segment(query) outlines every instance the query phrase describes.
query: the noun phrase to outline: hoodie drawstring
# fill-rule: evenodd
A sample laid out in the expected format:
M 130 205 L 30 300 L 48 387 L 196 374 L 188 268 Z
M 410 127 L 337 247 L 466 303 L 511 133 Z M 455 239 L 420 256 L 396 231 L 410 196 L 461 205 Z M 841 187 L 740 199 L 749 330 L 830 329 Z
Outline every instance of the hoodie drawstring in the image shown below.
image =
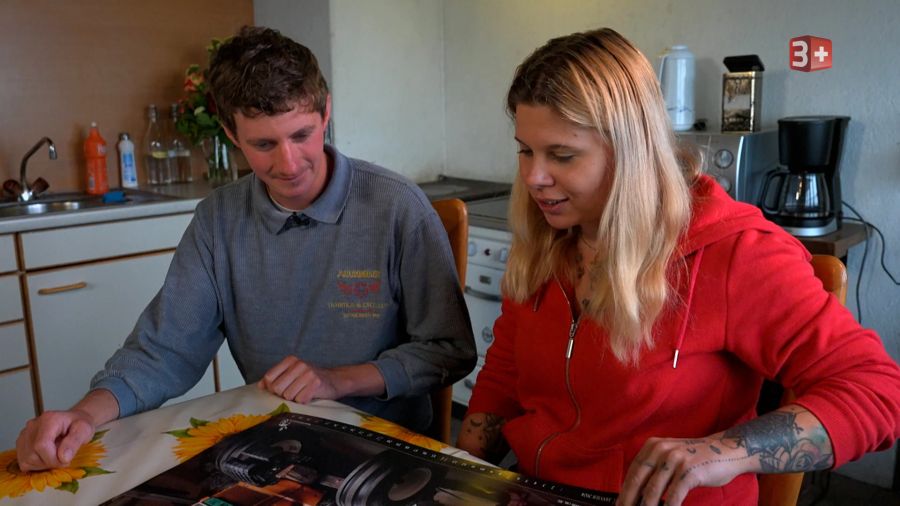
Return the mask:
M 695 254 L 691 267 L 689 285 L 684 314 L 675 348 L 673 363 L 673 369 L 677 368 L 677 363 L 680 350 L 683 343 L 687 328 L 695 286 L 701 260 L 704 252 L 704 248 L 700 248 Z

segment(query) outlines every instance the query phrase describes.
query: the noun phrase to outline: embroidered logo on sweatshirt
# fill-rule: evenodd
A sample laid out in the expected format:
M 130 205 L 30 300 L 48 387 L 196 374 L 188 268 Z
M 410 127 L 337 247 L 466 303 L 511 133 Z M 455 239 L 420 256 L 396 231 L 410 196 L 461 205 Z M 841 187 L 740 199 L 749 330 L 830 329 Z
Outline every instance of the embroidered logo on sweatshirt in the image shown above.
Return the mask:
M 339 270 L 336 277 L 336 285 L 343 300 L 329 303 L 329 308 L 339 310 L 344 318 L 379 318 L 382 314 L 382 310 L 388 303 L 378 301 L 382 283 L 382 274 L 380 270 Z

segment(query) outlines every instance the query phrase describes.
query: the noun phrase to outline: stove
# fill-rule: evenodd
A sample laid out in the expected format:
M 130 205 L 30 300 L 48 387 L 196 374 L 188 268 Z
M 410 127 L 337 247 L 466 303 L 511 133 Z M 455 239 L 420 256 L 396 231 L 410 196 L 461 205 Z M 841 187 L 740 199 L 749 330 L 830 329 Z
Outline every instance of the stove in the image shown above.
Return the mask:
M 420 187 L 430 200 L 434 200 L 458 198 L 466 202 L 506 195 L 511 192 L 511 184 L 462 178 L 451 177 L 439 174 L 437 181 L 419 183 Z
M 456 403 L 467 405 L 478 374 L 482 368 L 487 350 L 493 341 L 493 323 L 500 314 L 501 302 L 501 282 L 506 266 L 512 237 L 507 226 L 507 210 L 509 203 L 509 196 L 504 196 L 467 202 L 469 225 L 468 257 L 464 297 L 469 313 L 475 338 L 478 357 L 475 369 L 465 378 L 453 386 L 453 399 Z
M 490 229 L 507 232 L 508 231 L 507 218 L 509 203 L 509 195 L 485 199 L 483 199 L 467 203 L 468 218 L 470 229 L 473 227 Z

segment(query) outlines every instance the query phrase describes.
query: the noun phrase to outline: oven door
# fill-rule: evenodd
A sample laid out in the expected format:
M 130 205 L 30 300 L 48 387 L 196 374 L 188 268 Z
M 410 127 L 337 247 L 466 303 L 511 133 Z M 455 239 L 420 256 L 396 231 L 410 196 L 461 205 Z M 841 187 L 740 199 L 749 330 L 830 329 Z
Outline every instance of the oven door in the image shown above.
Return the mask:
M 475 369 L 465 378 L 453 386 L 453 400 L 467 406 L 478 373 L 483 365 L 485 356 L 488 348 L 493 341 L 493 327 L 495 320 L 499 317 L 501 305 L 500 287 L 503 271 L 499 269 L 470 263 L 467 268 L 465 299 L 470 316 L 476 344 L 478 359 Z

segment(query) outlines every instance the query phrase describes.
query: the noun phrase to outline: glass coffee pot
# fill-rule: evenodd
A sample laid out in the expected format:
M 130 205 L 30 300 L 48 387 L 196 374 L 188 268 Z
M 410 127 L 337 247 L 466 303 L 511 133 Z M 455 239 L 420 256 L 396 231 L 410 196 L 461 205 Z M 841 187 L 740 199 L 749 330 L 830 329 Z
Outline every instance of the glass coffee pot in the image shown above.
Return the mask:
M 782 218 L 809 219 L 829 218 L 832 213 L 832 201 L 830 197 L 825 174 L 820 172 L 804 172 L 794 173 L 786 171 L 774 171 L 769 173 L 763 187 L 760 206 L 767 214 Z

